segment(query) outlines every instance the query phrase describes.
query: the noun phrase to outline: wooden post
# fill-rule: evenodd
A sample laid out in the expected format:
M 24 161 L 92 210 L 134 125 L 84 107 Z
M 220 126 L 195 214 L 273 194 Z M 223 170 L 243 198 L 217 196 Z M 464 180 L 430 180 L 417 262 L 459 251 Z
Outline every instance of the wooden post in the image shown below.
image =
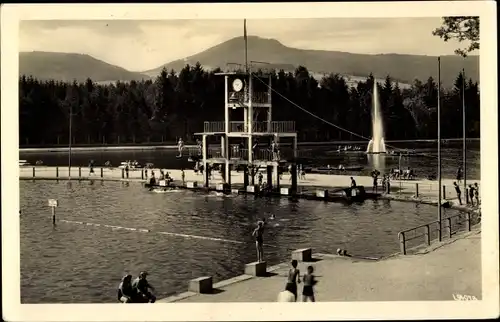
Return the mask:
M 55 207 L 51 207 L 52 209 L 52 222 L 55 227 L 56 217 Z
M 419 197 L 419 184 L 417 183 L 415 184 L 416 192 L 416 197 Z
M 426 239 L 426 244 L 429 245 L 430 245 L 430 229 L 429 225 L 426 225 L 425 227 L 426 231 L 425 235 Z
M 469 212 L 467 212 L 466 215 L 466 227 L 467 231 L 469 231 L 470 233 L 471 229 L 471 217 Z
M 451 217 L 449 217 L 448 219 L 447 217 L 448 224 L 449 238 L 453 237 L 452 236 L 452 230 L 451 221 Z
M 81 167 L 79 167 L 79 178 L 81 178 Z
M 465 197 L 466 205 L 469 204 L 469 195 L 468 190 L 470 189 L 466 188 L 465 191 Z
M 59 169 L 57 165 L 56 167 L 56 176 L 58 179 L 59 175 Z
M 33 166 L 32 170 L 33 178 L 35 178 L 35 166 Z
M 125 178 L 124 171 L 123 167 L 121 170 L 122 178 L 123 180 Z
M 144 180 L 144 172 L 145 171 L 141 170 L 141 179 Z
M 447 197 L 446 196 L 446 186 L 444 185 L 442 186 L 443 192 L 443 199 L 447 200 L 446 199 Z
M 406 251 L 405 238 L 405 233 L 403 232 L 404 233 L 400 233 L 400 249 L 403 255 L 406 255 Z
M 100 171 L 100 175 L 102 179 L 103 177 L 103 169 L 101 166 Z

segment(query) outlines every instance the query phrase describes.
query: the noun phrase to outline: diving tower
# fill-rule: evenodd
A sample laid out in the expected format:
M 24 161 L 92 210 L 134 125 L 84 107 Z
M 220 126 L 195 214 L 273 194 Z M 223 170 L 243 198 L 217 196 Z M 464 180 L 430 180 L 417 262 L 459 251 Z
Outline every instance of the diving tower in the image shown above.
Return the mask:
M 296 191 L 297 179 L 295 161 L 297 157 L 297 134 L 294 121 L 272 121 L 272 79 L 270 74 L 262 73 L 256 74 L 244 71 L 236 71 L 214 74 L 225 78 L 224 121 L 204 121 L 204 132 L 194 134 L 202 137 L 202 163 L 205 170 L 207 166 L 220 165 L 227 190 L 231 188 L 231 171 L 243 167 L 245 190 L 249 184 L 249 173 L 254 186 L 254 171 L 265 167 L 267 174 L 267 189 L 279 188 L 279 171 L 281 166 L 291 163 L 292 167 L 292 185 L 291 192 Z M 208 171 L 204 171 L 204 184 L 207 188 L 209 184 Z M 214 146 L 209 146 L 207 141 L 220 143 L 220 147 Z

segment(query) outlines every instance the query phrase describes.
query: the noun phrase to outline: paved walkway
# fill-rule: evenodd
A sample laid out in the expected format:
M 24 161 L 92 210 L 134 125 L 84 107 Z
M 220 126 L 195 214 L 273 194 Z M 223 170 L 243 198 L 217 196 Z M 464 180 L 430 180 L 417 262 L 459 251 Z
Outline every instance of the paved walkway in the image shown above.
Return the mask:
M 402 301 L 453 300 L 453 294 L 474 296 L 480 301 L 482 288 L 481 271 L 481 239 L 480 228 L 477 227 L 470 232 L 439 244 L 435 244 L 413 255 L 399 255 L 378 261 L 360 260 L 324 254 L 319 261 L 312 263 L 300 263 L 299 268 L 303 273 L 307 265 L 313 265 L 319 282 L 315 288 L 316 301 Z M 242 281 L 221 288 L 213 294 L 197 294 L 175 302 L 276 302 L 278 293 L 285 287 L 288 264 L 283 264 L 269 277 L 249 277 L 244 275 L 238 278 Z M 165 299 L 158 302 L 165 302 L 173 299 Z M 185 292 L 184 296 L 195 294 Z M 299 285 L 299 294 L 303 288 Z

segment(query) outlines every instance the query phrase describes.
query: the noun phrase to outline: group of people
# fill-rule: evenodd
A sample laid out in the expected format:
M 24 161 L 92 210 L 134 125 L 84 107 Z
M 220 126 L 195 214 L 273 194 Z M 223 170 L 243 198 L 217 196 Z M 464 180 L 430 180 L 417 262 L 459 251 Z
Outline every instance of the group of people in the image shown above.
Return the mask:
M 303 282 L 302 302 L 315 301 L 314 291 L 313 287 L 317 282 L 313 274 L 314 270 L 312 266 L 307 266 L 307 273 L 303 275 L 301 281 L 300 270 L 297 268 L 298 264 L 297 260 L 292 260 L 291 264 L 292 266 L 288 273 L 287 284 L 286 282 L 285 290 L 281 292 L 278 297 L 278 302 L 297 302 L 298 289 L 297 284 Z M 252 235 L 255 239 L 257 252 L 257 262 L 263 262 L 264 251 L 263 250 L 263 236 L 266 224 L 266 219 L 264 218 L 257 221 L 257 227 L 253 230 Z M 271 215 L 270 219 L 275 219 L 275 215 Z
M 477 183 L 472 184 L 469 184 L 468 188 L 467 188 L 465 193 L 468 194 L 466 200 L 467 198 L 467 204 L 473 206 L 471 207 L 478 206 L 479 206 L 480 202 L 479 197 L 479 187 Z M 462 201 L 461 195 L 462 193 L 459 186 L 458 186 L 457 182 L 453 182 L 459 203 L 461 205 L 463 204 Z
M 156 296 L 150 292 L 150 290 L 155 291 L 154 287 L 147 281 L 147 277 L 148 273 L 144 271 L 139 273 L 139 276 L 132 282 L 132 275 L 128 274 L 123 277 L 121 282 L 117 290 L 118 300 L 123 303 L 154 303 L 156 300 Z

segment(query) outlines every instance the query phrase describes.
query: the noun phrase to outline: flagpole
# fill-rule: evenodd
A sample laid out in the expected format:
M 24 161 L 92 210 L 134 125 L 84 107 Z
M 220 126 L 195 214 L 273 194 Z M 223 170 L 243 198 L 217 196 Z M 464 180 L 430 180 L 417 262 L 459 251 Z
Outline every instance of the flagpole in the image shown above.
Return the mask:
M 68 179 L 70 182 L 71 178 L 71 161 L 72 143 L 72 101 L 70 106 L 69 125 L 69 150 L 68 163 L 69 161 L 68 170 Z
M 441 205 L 442 195 L 441 191 L 442 187 L 441 182 L 441 123 L 441 99 L 440 95 L 441 81 L 441 66 L 440 57 L 438 57 L 438 88 L 437 117 L 437 125 L 438 145 L 438 149 L 437 147 L 438 153 L 438 219 L 439 225 L 438 236 L 438 240 L 441 241 L 442 239 L 442 209 Z
M 466 115 L 465 94 L 465 70 L 463 67 L 462 74 L 463 79 L 462 86 L 462 101 L 463 123 L 463 159 L 462 164 L 463 162 L 463 168 L 464 194 L 467 194 L 467 186 L 466 181 L 467 183 L 466 174 L 467 173 L 466 158 L 467 154 L 466 149 Z

